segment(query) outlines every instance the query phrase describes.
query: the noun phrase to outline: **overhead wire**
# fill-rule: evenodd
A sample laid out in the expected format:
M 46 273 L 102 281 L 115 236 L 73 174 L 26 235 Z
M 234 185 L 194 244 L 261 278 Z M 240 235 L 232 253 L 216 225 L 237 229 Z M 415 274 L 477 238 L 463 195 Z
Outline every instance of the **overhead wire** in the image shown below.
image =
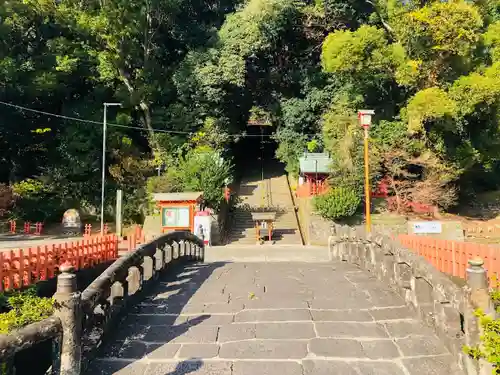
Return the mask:
M 0 104 L 18 109 L 22 111 L 27 111 L 40 114 L 72 121 L 102 125 L 104 122 L 98 121 L 85 119 L 52 113 L 44 111 L 34 109 L 5 102 L 1 101 L 0 100 Z M 114 127 L 133 129 L 145 131 L 146 130 L 144 127 L 111 123 L 107 122 L 107 126 Z M 153 131 L 158 132 L 180 134 L 184 134 L 188 135 L 193 133 L 192 132 L 180 131 L 160 129 L 153 129 Z
M 0 101 L 0 105 L 2 105 L 10 107 L 15 108 L 21 111 L 26 111 L 30 112 L 63 119 L 66 120 L 92 124 L 103 125 L 103 121 L 98 121 L 63 115 L 39 110 L 2 101 Z M 158 133 L 162 133 L 184 135 L 191 135 L 197 132 L 193 131 L 182 131 L 153 128 L 152 127 L 151 131 Z M 255 137 L 272 137 L 272 134 L 257 134 L 240 133 L 236 134 L 228 134 L 228 136 L 236 138 Z M 132 129 L 144 131 L 149 130 L 140 126 L 128 125 L 112 123 L 107 122 L 107 126 L 128 129 Z M 319 134 L 303 134 L 301 135 L 313 137 Z

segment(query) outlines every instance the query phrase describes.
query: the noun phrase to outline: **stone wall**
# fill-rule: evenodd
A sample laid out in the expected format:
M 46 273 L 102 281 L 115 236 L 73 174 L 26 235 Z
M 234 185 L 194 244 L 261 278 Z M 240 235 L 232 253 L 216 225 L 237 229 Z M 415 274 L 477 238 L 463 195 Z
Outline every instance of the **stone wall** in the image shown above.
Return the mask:
M 326 220 L 313 212 L 312 201 L 312 197 L 304 197 L 300 198 L 296 198 L 298 209 L 299 222 L 303 233 L 306 245 L 326 246 L 327 244 L 329 235 L 331 234 L 332 226 L 337 225 L 332 221 Z M 378 221 L 377 215 L 372 215 L 372 226 L 374 231 L 387 235 L 407 234 L 408 230 L 407 229 L 408 225 L 406 221 L 393 221 L 389 223 L 379 222 Z M 365 225 L 362 223 L 358 223 L 357 227 L 361 228 Z
M 385 235 L 389 236 L 392 235 L 407 234 L 408 233 L 407 229 L 408 225 L 407 222 L 399 223 L 392 223 L 388 224 L 384 223 L 377 223 L 377 222 L 376 218 L 372 218 L 372 227 L 375 232 Z M 359 226 L 361 227 L 365 224 L 361 225 Z
M 313 213 L 311 198 L 309 197 L 304 197 L 302 198 L 296 198 L 298 209 L 298 214 L 299 222 L 303 235 L 305 244 L 309 245 L 324 246 L 328 245 L 328 237 L 331 232 L 332 222 L 328 221 Z
M 480 365 L 463 353 L 464 345 L 475 345 L 479 343 L 478 324 L 473 312 L 476 307 L 491 307 L 488 294 L 487 283 L 483 281 L 485 274 L 484 268 L 479 267 L 477 272 L 472 269 L 468 269 L 468 273 L 473 272 L 481 276 L 475 280 L 480 280 L 479 284 L 475 286 L 470 283 L 464 287 L 460 287 L 447 276 L 436 269 L 423 258 L 404 248 L 384 235 L 364 234 L 360 228 L 355 229 L 345 226 L 334 226 L 329 241 L 329 247 L 333 259 L 352 263 L 372 273 L 383 282 L 389 284 L 406 302 L 421 319 L 428 325 L 433 328 L 439 338 L 444 342 L 451 353 L 455 355 L 457 364 L 469 375 L 487 374 L 479 370 Z M 487 369 L 487 363 L 480 366 Z

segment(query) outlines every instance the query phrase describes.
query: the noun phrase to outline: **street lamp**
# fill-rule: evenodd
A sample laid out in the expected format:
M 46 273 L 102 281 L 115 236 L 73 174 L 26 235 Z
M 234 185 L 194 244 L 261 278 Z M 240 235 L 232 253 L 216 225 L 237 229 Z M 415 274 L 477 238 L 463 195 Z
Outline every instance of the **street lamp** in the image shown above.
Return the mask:
M 368 134 L 369 128 L 371 124 L 371 117 L 376 113 L 372 110 L 358 110 L 358 117 L 360 124 L 364 129 L 364 156 L 365 178 L 365 205 L 366 227 L 366 231 L 369 232 L 371 231 L 371 212 L 370 203 L 371 193 L 370 188 L 369 165 L 369 141 Z
M 102 168 L 101 191 L 101 199 L 100 226 L 101 234 L 104 234 L 104 207 L 105 189 L 105 185 L 106 151 L 106 141 L 107 119 L 107 107 L 112 106 L 121 106 L 121 103 L 103 103 L 104 107 L 103 127 L 102 154 Z

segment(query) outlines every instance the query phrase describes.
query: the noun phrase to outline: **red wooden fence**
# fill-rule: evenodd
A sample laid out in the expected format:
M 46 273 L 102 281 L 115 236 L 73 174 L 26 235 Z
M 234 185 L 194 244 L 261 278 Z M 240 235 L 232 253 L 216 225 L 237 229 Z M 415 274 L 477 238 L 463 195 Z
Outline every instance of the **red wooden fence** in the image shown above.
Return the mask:
M 321 195 L 327 192 L 329 188 L 328 184 L 325 182 L 314 182 L 308 181 L 299 186 L 298 185 L 295 193 L 297 197 L 301 198 L 306 197 L 310 197 L 318 195 Z
M 72 264 L 76 270 L 90 267 L 103 263 L 114 260 L 118 257 L 118 237 L 115 235 L 105 235 L 86 238 L 82 240 L 56 244 L 38 246 L 25 249 L 12 250 L 0 252 L 0 291 L 15 289 L 34 284 L 39 281 L 47 280 L 54 277 L 58 271 L 59 265 L 68 262 Z
M 475 221 L 477 222 L 470 222 L 464 223 L 464 229 L 467 235 L 478 236 L 478 237 L 483 236 L 496 236 L 500 235 L 500 223 L 495 223 L 481 222 Z
M 124 242 L 126 241 L 125 245 L 127 251 L 131 251 L 135 249 L 139 244 L 144 244 L 145 242 L 145 234 L 141 226 L 139 225 L 135 225 L 130 231 L 127 236 L 127 239 L 122 241 Z
M 479 257 L 483 259 L 490 283 L 496 285 L 500 274 L 500 247 L 459 241 L 443 240 L 413 235 L 399 235 L 398 238 L 402 245 L 424 257 L 437 269 L 447 274 L 465 279 L 468 260 Z

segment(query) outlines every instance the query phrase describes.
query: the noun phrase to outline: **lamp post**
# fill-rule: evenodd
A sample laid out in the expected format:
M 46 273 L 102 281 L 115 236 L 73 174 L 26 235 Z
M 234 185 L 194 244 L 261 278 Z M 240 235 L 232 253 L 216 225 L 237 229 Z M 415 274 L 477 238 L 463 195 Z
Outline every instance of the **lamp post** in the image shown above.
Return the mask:
M 105 188 L 106 152 L 106 141 L 107 119 L 107 107 L 112 106 L 121 106 L 121 103 L 103 103 L 104 107 L 103 128 L 102 152 L 102 168 L 101 191 L 101 201 L 100 222 L 100 226 L 101 234 L 105 233 L 104 232 L 104 208 Z
M 369 128 L 371 124 L 371 117 L 376 113 L 372 110 L 358 110 L 358 117 L 360 124 L 364 130 L 364 156 L 365 178 L 365 205 L 366 227 L 366 231 L 369 232 L 371 231 L 371 205 L 370 201 L 371 195 L 370 187 L 369 166 Z

